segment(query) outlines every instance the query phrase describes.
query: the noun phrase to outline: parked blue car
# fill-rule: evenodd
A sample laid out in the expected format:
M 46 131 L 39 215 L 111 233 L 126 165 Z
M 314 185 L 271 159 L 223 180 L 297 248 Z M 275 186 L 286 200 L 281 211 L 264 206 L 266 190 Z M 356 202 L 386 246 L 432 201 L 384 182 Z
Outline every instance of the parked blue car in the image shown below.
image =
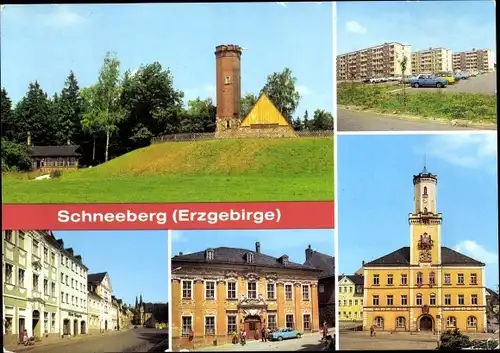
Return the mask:
M 456 79 L 460 80 L 464 80 L 468 78 L 468 75 L 465 73 L 457 73 L 455 76 Z
M 271 340 L 276 340 L 280 341 L 284 339 L 301 338 L 302 334 L 300 331 L 290 328 L 281 328 L 271 334 Z
M 416 77 L 411 79 L 410 80 L 410 85 L 415 88 L 424 87 L 433 87 L 442 88 L 448 85 L 448 81 L 446 79 L 439 77 L 434 76 L 436 75 L 420 75 Z

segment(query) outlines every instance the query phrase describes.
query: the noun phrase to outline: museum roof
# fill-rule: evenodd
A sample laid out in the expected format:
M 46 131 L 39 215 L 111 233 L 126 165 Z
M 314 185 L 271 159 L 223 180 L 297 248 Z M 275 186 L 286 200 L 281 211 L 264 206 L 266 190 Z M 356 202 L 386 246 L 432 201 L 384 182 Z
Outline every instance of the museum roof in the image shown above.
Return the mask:
M 338 276 L 338 280 L 340 281 L 344 277 L 349 279 L 351 281 L 356 285 L 364 285 L 364 279 L 362 276 L 354 274 L 355 275 L 342 275 Z
M 34 157 L 78 157 L 82 155 L 76 151 L 81 147 L 78 145 L 62 145 L 60 146 L 31 146 L 31 155 Z
M 402 247 L 400 249 L 364 264 L 365 267 L 408 266 L 410 265 L 410 247 Z M 441 264 L 444 266 L 484 266 L 485 264 L 472 258 L 458 252 L 447 247 L 441 247 Z
M 215 248 L 188 254 L 180 254 L 173 257 L 171 261 L 198 263 L 224 264 L 245 265 L 249 265 L 266 267 L 294 269 L 314 271 L 322 271 L 320 270 L 309 266 L 287 261 L 286 264 L 281 260 L 285 255 L 279 258 L 263 254 L 259 252 L 246 249 L 223 247 Z M 212 260 L 208 260 L 206 256 L 207 250 L 211 250 L 214 252 L 214 256 Z M 253 254 L 254 257 L 253 262 L 249 263 L 246 258 L 247 254 Z
M 304 263 L 305 266 L 312 267 L 323 271 L 319 274 L 320 278 L 324 278 L 334 276 L 335 272 L 335 257 L 313 250 L 308 260 L 307 259 Z

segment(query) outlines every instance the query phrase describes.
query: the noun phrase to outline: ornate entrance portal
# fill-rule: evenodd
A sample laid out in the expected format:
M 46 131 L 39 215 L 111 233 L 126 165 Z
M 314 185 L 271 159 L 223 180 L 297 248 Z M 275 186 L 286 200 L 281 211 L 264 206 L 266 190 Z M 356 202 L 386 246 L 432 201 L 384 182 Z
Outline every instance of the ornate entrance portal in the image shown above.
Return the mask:
M 429 315 L 422 315 L 419 321 L 419 330 L 422 331 L 432 331 L 433 329 L 433 320 L 431 316 Z
M 242 313 L 244 318 L 243 323 L 243 328 L 246 333 L 247 340 L 255 339 L 256 335 L 260 338 L 263 321 L 264 314 L 267 310 L 267 304 L 261 295 L 259 295 L 258 298 L 248 298 L 244 296 L 241 297 L 238 302 L 238 311 Z
M 247 339 L 251 339 L 260 338 L 261 331 L 262 325 L 260 316 L 256 316 L 248 315 L 244 320 L 244 330 L 246 334 Z M 258 336 L 256 338 L 256 332 Z

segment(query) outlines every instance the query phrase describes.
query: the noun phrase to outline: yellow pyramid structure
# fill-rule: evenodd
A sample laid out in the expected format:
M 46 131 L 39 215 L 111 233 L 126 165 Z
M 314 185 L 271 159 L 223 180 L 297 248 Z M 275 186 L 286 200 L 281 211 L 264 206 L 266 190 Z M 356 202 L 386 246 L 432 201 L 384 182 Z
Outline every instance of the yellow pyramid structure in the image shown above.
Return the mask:
M 269 127 L 273 126 L 280 127 L 291 127 L 287 121 L 268 97 L 263 92 L 260 96 L 255 104 L 247 115 L 243 120 L 240 125 L 242 127 L 258 127 L 256 126 Z

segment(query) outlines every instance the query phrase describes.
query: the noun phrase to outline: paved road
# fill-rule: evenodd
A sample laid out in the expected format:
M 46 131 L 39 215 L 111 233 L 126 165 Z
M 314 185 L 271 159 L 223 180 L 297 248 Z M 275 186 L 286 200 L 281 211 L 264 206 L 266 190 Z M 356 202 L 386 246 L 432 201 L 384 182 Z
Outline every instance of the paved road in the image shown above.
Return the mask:
M 462 80 L 441 90 L 442 92 L 451 93 L 470 93 L 493 94 L 496 92 L 497 87 L 496 76 L 496 72 L 491 72 L 489 73 L 470 78 L 466 80 Z M 437 88 L 409 88 L 408 92 L 412 93 L 437 91 Z
M 345 132 L 350 131 L 422 131 L 451 130 L 477 130 L 477 127 L 469 127 L 453 126 L 449 124 L 434 123 L 424 119 L 420 120 L 406 120 L 400 119 L 386 115 L 369 112 L 360 112 L 342 109 L 338 108 L 337 111 L 337 131 Z
M 320 333 L 305 334 L 301 339 L 292 339 L 280 341 L 267 342 L 255 341 L 254 340 L 250 341 L 244 346 L 231 344 L 214 347 L 208 347 L 201 349 L 197 349 L 197 351 L 242 351 L 240 352 L 249 351 L 316 351 L 321 350 L 324 346 L 324 344 L 320 342 Z
M 168 337 L 167 331 L 161 331 L 154 329 L 139 328 L 128 331 L 115 333 L 99 337 L 95 337 L 83 338 L 50 344 L 31 347 L 27 347 L 19 350 L 14 349 L 13 352 L 26 353 L 94 353 L 117 352 L 129 353 L 136 352 L 160 351 L 163 352 L 168 348 L 168 344 L 162 344 Z

